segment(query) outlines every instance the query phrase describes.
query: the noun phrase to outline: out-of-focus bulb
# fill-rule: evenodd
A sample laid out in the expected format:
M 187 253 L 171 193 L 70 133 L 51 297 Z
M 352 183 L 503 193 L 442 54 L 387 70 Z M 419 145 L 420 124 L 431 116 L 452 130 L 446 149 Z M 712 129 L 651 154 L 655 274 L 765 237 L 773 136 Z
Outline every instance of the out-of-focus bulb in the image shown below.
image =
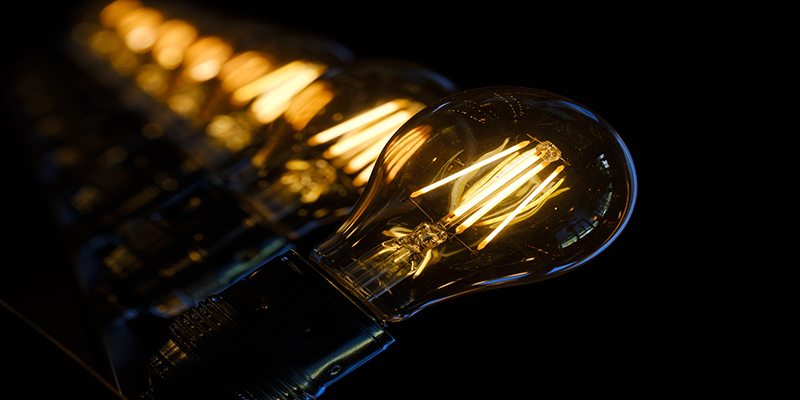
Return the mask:
M 309 399 L 320 395 L 325 388 L 384 349 L 393 341 L 383 328 L 386 322 L 400 321 L 431 304 L 471 292 L 537 281 L 563 274 L 590 260 L 617 238 L 631 215 L 636 197 L 636 177 L 630 154 L 614 130 L 599 116 L 570 99 L 544 91 L 517 87 L 477 89 L 451 96 L 424 108 L 394 134 L 375 163 L 368 185 L 351 213 L 337 231 L 313 250 L 311 264 L 292 251 L 268 263 L 218 295 L 211 297 L 173 321 L 170 341 L 150 360 L 151 388 L 142 398 L 169 396 L 264 399 Z
M 86 261 L 86 265 L 103 265 L 108 276 L 98 286 L 108 285 L 119 302 L 127 307 L 138 306 L 147 307 L 156 315 L 171 318 L 236 281 L 265 261 L 291 248 L 305 246 L 305 253 L 318 240 L 331 232 L 355 204 L 366 181 L 360 183 L 355 179 L 369 169 L 392 134 L 420 108 L 456 91 L 454 85 L 442 76 L 415 64 L 392 60 L 361 60 L 331 70 L 290 101 L 286 114 L 265 134 L 269 141 L 254 157 L 244 159 L 229 172 L 222 172 L 178 192 L 167 201 L 118 225 L 111 246 L 104 238 L 100 252 L 89 251 L 95 261 Z M 306 244 L 294 242 L 313 233 L 318 236 Z M 325 155 L 332 149 L 344 145 L 337 154 Z M 354 160 L 359 160 L 356 168 L 350 168 Z
M 327 268 L 344 285 L 383 320 L 399 321 L 438 301 L 470 292 L 538 281 L 567 272 L 591 259 L 619 235 L 633 209 L 637 181 L 629 153 L 612 128 L 601 118 L 573 100 L 539 90 L 512 88 L 474 90 L 447 99 L 414 116 L 389 142 L 358 205 L 338 231 L 316 248 L 313 259 Z
M 265 145 L 249 160 L 225 178 L 228 187 L 290 238 L 297 239 L 328 221 L 341 221 L 356 202 L 381 151 L 394 132 L 424 106 L 455 92 L 454 85 L 442 76 L 414 64 L 395 60 L 362 60 L 333 69 L 306 87 L 286 105 L 286 110 L 267 132 Z

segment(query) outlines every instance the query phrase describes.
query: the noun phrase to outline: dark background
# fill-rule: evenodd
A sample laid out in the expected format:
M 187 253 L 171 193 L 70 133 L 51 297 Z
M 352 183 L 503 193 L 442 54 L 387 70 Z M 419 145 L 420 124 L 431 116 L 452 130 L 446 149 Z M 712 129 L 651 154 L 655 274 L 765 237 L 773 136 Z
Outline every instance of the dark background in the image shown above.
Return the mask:
M 786 42 L 793 25 L 749 11 L 651 6 L 637 8 L 562 4 L 461 2 L 440 5 L 387 3 L 321 4 L 205 0 L 199 4 L 224 14 L 251 18 L 329 37 L 350 48 L 358 58 L 389 57 L 419 62 L 449 78 L 464 89 L 503 85 L 536 87 L 564 95 L 594 110 L 615 127 L 632 153 L 639 178 L 638 202 L 626 231 L 609 249 L 581 269 L 550 281 L 469 296 L 434 307 L 390 329 L 397 341 L 389 349 L 329 389 L 323 399 L 496 398 L 569 398 L 603 394 L 629 397 L 737 393 L 752 389 L 763 395 L 783 385 L 784 362 L 795 357 L 779 335 L 787 331 L 789 315 L 773 319 L 774 310 L 789 304 L 796 320 L 796 291 L 769 286 L 761 279 L 779 267 L 764 259 L 766 248 L 753 245 L 754 236 L 769 236 L 770 230 L 754 228 L 758 218 L 749 211 L 761 193 L 752 189 L 752 141 L 764 132 L 744 128 L 750 104 L 764 100 L 777 66 L 789 61 L 788 51 L 772 51 L 773 44 Z M 87 326 L 74 283 L 24 147 L 13 134 L 2 145 L 4 261 L 0 298 L 81 358 L 100 343 Z M 85 398 L 115 398 L 114 394 L 83 368 L 5 308 L 0 308 L 4 388 L 24 386 L 35 397 L 81 395 Z M 29 1 L 8 14 L 1 49 L 6 67 L 26 52 L 52 51 L 51 42 L 65 37 L 79 2 L 44 5 Z

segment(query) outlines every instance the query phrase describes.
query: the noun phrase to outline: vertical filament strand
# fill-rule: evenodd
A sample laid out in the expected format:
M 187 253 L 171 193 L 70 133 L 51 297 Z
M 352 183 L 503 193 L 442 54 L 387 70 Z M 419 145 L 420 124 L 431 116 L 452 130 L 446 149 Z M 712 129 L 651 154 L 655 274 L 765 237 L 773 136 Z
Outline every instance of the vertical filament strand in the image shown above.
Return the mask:
M 506 166 L 493 177 L 491 182 L 485 184 L 464 203 L 455 209 L 447 218 L 448 223 L 452 222 L 458 217 L 472 209 L 523 171 L 536 163 L 539 159 L 538 154 L 538 150 L 534 149 L 527 152 L 514 159 L 511 165 Z
M 503 229 L 549 184 L 564 168 L 562 164 L 552 173 L 533 191 L 526 197 L 524 201 L 517 206 L 514 211 L 511 212 L 500 225 L 496 228 L 478 245 L 477 250 L 481 250 Z
M 544 162 L 537 165 L 526 173 L 520 176 L 518 174 L 524 171 L 520 168 L 518 172 L 499 183 L 503 188 L 486 202 L 479 210 L 470 216 L 467 220 L 457 227 L 456 232 L 457 234 L 462 232 L 482 217 L 498 204 L 528 181 L 546 166 L 550 163 Z M 519 176 L 512 184 L 508 185 L 506 183 L 517 176 Z

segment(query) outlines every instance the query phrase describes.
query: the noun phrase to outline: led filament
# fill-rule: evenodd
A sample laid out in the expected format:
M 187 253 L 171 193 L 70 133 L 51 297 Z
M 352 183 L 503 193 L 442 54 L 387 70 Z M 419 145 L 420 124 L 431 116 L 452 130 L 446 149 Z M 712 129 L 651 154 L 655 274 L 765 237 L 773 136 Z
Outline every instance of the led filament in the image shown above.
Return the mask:
M 164 104 L 191 128 L 208 134 L 211 140 L 198 147 L 190 144 L 187 151 L 200 159 L 211 157 L 215 150 L 203 147 L 216 146 L 235 153 L 253 143 L 258 130 L 273 121 L 286 111 L 291 99 L 333 65 L 350 59 L 351 55 L 336 44 L 296 34 L 252 27 L 249 33 L 241 37 L 245 29 L 221 26 L 215 34 L 199 32 L 194 26 L 178 18 L 162 21 L 161 12 L 143 6 L 138 1 L 118 0 L 106 6 L 98 15 L 105 28 L 95 32 L 86 41 L 95 54 L 107 59 L 120 75 L 132 75 L 137 85 L 159 103 Z M 258 43 L 244 45 L 249 49 L 237 52 L 238 43 L 243 40 L 252 41 L 257 36 Z
M 357 204 L 338 230 L 314 248 L 310 264 L 295 252 L 285 252 L 235 284 L 174 320 L 170 327 L 171 340 L 150 360 L 150 393 L 168 396 L 177 388 L 193 397 L 204 397 L 208 388 L 220 388 L 221 397 L 239 397 L 241 393 L 265 393 L 264 398 L 317 398 L 333 381 L 378 353 L 390 342 L 385 329 L 427 306 L 467 293 L 547 279 L 570 270 L 593 258 L 620 234 L 631 214 L 636 192 L 636 177 L 627 149 L 607 123 L 584 107 L 564 97 L 536 89 L 505 87 L 470 90 L 432 103 L 406 122 L 388 141 Z M 324 143 L 349 134 L 350 130 L 329 128 L 310 135 L 305 143 Z M 339 123 L 346 128 L 371 115 L 385 117 L 398 110 L 384 102 L 360 116 Z M 216 382 L 216 386 L 180 385 L 196 373 L 204 373 L 203 382 Z M 196 321 L 214 321 L 201 326 Z
M 260 188 L 257 199 L 251 202 L 272 221 L 276 222 L 296 212 L 307 215 L 307 210 L 301 211 L 303 205 L 317 202 L 322 197 L 336 190 L 351 192 L 365 185 L 371 172 L 375 161 L 386 143 L 395 131 L 417 111 L 424 107 L 421 103 L 406 99 L 396 99 L 380 105 L 334 126 L 309 138 L 306 143 L 320 149 L 321 155 L 320 159 L 291 159 L 282 166 L 284 171 L 280 178 L 274 181 L 264 180 L 259 182 Z M 350 189 L 339 181 L 339 173 L 349 177 Z M 329 213 L 321 209 L 316 212 L 316 217 L 323 217 Z M 321 108 L 324 104 L 320 102 L 316 104 Z M 259 156 L 255 162 L 262 162 Z M 331 97 L 322 95 L 325 99 Z
M 286 104 L 285 113 L 269 127 L 267 143 L 252 158 L 251 163 L 247 168 L 233 173 L 227 178 L 233 191 L 268 220 L 285 230 L 290 238 L 299 238 L 325 220 L 338 220 L 349 211 L 368 179 L 381 150 L 396 131 L 428 102 L 434 101 L 448 94 L 452 85 L 441 77 L 412 64 L 388 60 L 364 60 L 332 70 L 306 86 Z M 407 78 L 413 85 L 406 83 Z
M 421 103 L 405 99 L 394 99 L 322 132 L 308 139 L 308 144 L 314 146 L 330 145 L 322 154 L 325 159 L 330 160 L 334 167 L 341 167 L 346 174 L 353 175 L 353 186 L 362 187 L 367 181 L 375 161 L 392 134 L 418 111 L 425 106 Z
M 312 258 L 384 321 L 400 321 L 435 302 L 475 291 L 538 281 L 569 271 L 595 256 L 617 236 L 631 213 L 635 190 L 635 176 L 627 150 L 609 125 L 586 108 L 564 97 L 534 89 L 509 87 L 478 89 L 445 98 L 418 112 L 394 134 L 375 163 L 372 174 L 357 205 L 337 231 L 315 248 Z
M 563 191 L 557 191 L 564 182 L 565 178 L 554 181 L 565 168 L 563 164 L 556 166 L 548 175 L 542 175 L 543 170 L 560 159 L 560 150 L 549 141 L 539 143 L 534 146 L 533 141 L 527 140 L 505 149 L 498 149 L 485 155 L 472 165 L 437 181 L 411 194 L 409 200 L 422 196 L 453 181 L 452 198 L 457 198 L 452 211 L 435 222 L 424 222 L 407 234 L 380 244 L 377 248 L 344 269 L 344 275 L 349 277 L 349 283 L 368 300 L 372 300 L 391 288 L 400 280 L 410 276 L 414 278 L 420 274 L 431 258 L 433 249 L 447 239 L 448 235 L 459 235 L 472 226 L 495 226 L 471 251 L 482 251 L 508 224 L 519 222 L 532 216 L 547 200 Z

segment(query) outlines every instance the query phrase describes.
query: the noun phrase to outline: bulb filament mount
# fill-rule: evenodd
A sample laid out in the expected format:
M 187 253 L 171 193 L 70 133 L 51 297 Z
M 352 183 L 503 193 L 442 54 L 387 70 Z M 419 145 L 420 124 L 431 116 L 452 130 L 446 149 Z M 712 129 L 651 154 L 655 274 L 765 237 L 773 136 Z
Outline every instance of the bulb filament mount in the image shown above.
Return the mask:
M 369 302 L 375 299 L 409 276 L 416 279 L 434 259 L 442 258 L 442 253 L 434 250 L 450 238 L 462 234 L 471 227 L 478 227 L 479 238 L 470 244 L 459 241 L 472 252 L 481 251 L 508 226 L 529 218 L 537 212 L 546 201 L 568 189 L 560 189 L 566 178 L 560 176 L 565 169 L 564 165 L 548 168 L 552 164 L 561 161 L 561 151 L 550 141 L 538 142 L 527 140 L 507 148 L 508 138 L 501 146 L 486 154 L 471 165 L 434 182 L 423 188 L 412 193 L 409 198 L 426 216 L 430 217 L 414 199 L 450 184 L 451 211 L 437 221 L 423 222 L 410 231 L 399 226 L 389 232 L 396 234 L 404 231 L 409 233 L 383 242 L 361 257 L 355 260 L 342 271 L 348 283 Z M 484 235 L 484 226 L 492 229 Z

